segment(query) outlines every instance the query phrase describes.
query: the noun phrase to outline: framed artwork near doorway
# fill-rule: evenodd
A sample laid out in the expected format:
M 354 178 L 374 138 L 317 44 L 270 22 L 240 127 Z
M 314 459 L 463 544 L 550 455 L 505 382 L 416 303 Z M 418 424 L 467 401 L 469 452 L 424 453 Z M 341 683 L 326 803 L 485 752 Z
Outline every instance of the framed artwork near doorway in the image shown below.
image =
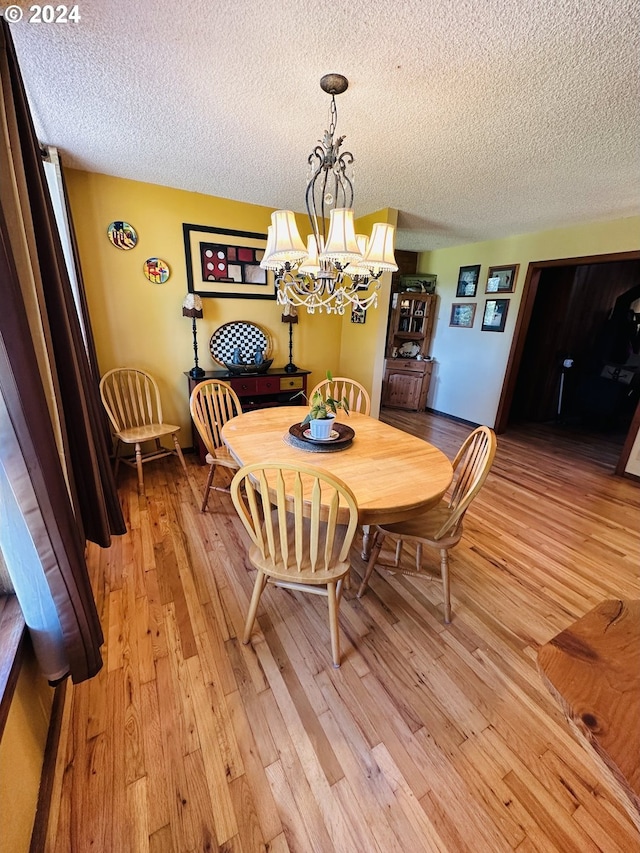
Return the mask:
M 457 298 L 467 297 L 474 298 L 476 294 L 481 265 L 472 265 L 470 266 L 464 266 L 460 267 L 456 293 Z
M 483 331 L 504 332 L 509 304 L 509 299 L 487 299 L 485 305 L 481 330 Z
M 504 293 L 513 292 L 515 288 L 515 283 L 518 271 L 519 265 L 514 265 L 498 267 L 499 266 L 490 267 L 489 269 L 485 293 Z
M 472 328 L 474 321 L 476 309 L 476 303 L 454 303 L 451 309 L 450 322 L 450 326 L 465 328 Z

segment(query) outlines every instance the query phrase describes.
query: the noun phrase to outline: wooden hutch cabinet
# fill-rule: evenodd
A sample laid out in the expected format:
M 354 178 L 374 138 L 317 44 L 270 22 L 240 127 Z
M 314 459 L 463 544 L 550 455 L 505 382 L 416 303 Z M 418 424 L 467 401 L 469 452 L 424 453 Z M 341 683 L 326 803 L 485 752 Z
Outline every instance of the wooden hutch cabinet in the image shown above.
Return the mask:
M 425 409 L 433 365 L 428 352 L 430 346 L 436 307 L 436 295 L 410 291 L 402 291 L 392 295 L 392 307 L 389 324 L 381 405 L 418 411 Z

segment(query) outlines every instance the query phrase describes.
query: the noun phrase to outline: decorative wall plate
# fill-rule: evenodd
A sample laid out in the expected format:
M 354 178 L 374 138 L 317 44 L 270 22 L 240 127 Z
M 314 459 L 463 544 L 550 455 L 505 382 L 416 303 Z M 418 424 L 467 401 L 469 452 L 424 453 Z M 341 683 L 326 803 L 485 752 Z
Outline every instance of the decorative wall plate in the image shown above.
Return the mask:
M 406 341 L 398 350 L 398 355 L 403 358 L 416 358 L 420 351 L 420 346 L 416 343 L 412 341 Z
M 148 258 L 143 265 L 143 270 L 145 275 L 149 281 L 160 284 L 166 282 L 170 276 L 170 270 L 168 264 L 163 260 L 159 258 Z
M 255 324 L 243 321 L 234 321 L 222 325 L 214 332 L 210 340 L 209 347 L 212 359 L 222 365 L 233 362 L 234 352 L 238 349 L 242 363 L 247 364 L 253 363 L 256 351 L 261 348 L 264 359 L 269 358 L 271 346 L 270 337 L 268 333 Z
M 138 239 L 135 229 L 128 223 L 124 221 L 114 221 L 108 227 L 107 231 L 109 239 L 114 246 L 123 250 L 130 250 L 136 246 Z

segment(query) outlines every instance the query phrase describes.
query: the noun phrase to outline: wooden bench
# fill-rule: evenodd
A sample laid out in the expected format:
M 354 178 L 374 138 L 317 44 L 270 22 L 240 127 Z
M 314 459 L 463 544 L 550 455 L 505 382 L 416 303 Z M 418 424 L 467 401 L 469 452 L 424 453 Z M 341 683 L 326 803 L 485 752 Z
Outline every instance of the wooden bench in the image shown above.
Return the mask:
M 578 734 L 584 745 L 593 749 L 620 800 L 640 831 L 640 601 L 607 600 L 600 604 L 541 648 L 538 655 L 538 665 L 542 677 L 553 696 L 557 699 L 574 731 Z

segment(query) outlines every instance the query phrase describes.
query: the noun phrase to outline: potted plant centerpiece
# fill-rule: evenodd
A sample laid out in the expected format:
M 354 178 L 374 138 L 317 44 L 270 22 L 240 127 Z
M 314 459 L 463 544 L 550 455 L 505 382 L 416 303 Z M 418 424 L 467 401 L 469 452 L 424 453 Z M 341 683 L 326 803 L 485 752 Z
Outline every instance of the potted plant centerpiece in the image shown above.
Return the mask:
M 338 408 L 342 409 L 349 415 L 348 401 L 346 397 L 338 400 L 329 395 L 325 398 L 319 389 L 312 396 L 309 410 L 301 425 L 309 424 L 312 439 L 321 440 L 328 440 L 331 436 L 334 421 Z M 333 376 L 327 370 L 327 379 L 331 381 Z

